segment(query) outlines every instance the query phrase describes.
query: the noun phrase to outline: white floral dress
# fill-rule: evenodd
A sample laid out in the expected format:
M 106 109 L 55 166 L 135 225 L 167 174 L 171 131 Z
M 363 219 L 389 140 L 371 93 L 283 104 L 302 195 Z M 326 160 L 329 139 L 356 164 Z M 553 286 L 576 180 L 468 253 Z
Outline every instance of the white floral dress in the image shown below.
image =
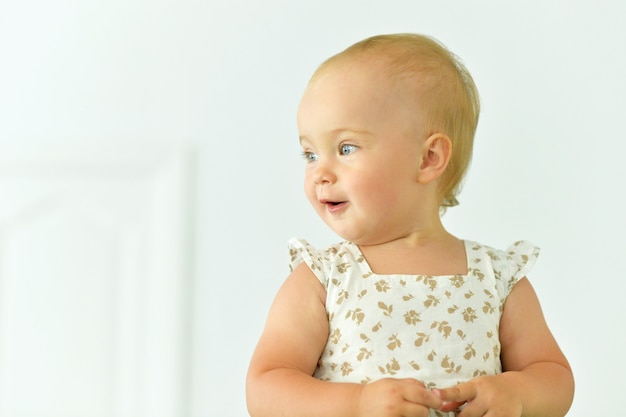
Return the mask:
M 468 263 L 468 274 L 443 276 L 407 275 L 380 275 L 373 273 L 357 245 L 349 242 L 342 242 L 318 251 L 304 240 L 290 239 L 290 269 L 305 261 L 327 291 L 326 306 L 329 322 L 328 340 L 314 375 L 318 379 L 337 382 L 367 383 L 386 377 L 419 379 L 430 388 L 451 386 L 481 375 L 494 375 L 502 372 L 500 358 L 499 323 L 504 303 L 513 286 L 531 270 L 540 250 L 527 241 L 516 242 L 503 252 L 471 241 L 464 241 Z M 444 416 L 449 414 L 431 410 L 431 416 Z

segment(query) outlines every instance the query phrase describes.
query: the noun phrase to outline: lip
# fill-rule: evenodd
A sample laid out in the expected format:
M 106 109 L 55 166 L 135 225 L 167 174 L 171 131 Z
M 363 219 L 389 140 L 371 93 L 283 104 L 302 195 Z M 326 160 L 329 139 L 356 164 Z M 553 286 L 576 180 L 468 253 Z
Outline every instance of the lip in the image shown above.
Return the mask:
M 345 209 L 349 203 L 346 201 L 342 201 L 338 202 L 327 200 L 321 200 L 320 203 L 325 206 L 328 212 L 332 214 L 338 213 L 339 212 Z

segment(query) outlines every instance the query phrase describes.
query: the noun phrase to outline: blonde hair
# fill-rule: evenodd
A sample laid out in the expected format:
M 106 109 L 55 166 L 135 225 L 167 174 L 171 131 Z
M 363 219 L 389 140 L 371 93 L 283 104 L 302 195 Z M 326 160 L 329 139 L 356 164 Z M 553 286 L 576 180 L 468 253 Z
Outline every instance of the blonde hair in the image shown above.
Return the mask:
M 459 58 L 434 38 L 418 34 L 390 34 L 374 36 L 361 41 L 325 61 L 316 71 L 313 78 L 331 64 L 346 59 L 358 57 L 368 57 L 383 63 L 389 74 L 415 86 L 412 90 L 420 96 L 425 114 L 425 128 L 427 137 L 435 133 L 442 133 L 450 138 L 452 146 L 451 156 L 448 165 L 440 178 L 441 209 L 458 204 L 457 197 L 472 157 L 473 142 L 479 116 L 480 106 L 478 91 L 470 74 Z

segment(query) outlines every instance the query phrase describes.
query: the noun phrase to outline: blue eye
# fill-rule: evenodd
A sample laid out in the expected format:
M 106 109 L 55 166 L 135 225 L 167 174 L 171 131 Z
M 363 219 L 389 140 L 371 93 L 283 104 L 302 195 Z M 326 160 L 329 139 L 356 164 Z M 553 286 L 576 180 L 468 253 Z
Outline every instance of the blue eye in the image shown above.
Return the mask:
M 308 151 L 303 151 L 302 154 L 303 160 L 304 158 L 306 162 L 309 163 L 317 161 L 318 157 L 315 153 Z
M 353 153 L 359 148 L 355 145 L 347 144 L 342 144 L 340 147 L 340 154 L 343 155 L 348 155 Z

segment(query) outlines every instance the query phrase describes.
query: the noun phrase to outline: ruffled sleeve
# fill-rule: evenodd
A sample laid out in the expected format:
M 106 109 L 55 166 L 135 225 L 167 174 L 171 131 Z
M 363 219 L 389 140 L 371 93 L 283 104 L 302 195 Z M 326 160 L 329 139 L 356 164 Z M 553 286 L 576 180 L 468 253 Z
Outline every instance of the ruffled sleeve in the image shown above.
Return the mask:
M 527 241 L 517 241 L 507 248 L 506 255 L 508 270 L 506 285 L 506 295 L 508 295 L 516 283 L 521 279 L 528 275 L 528 273 L 534 266 L 540 252 L 540 248 Z
M 539 248 L 533 244 L 527 241 L 517 241 L 511 245 L 505 250 L 499 250 L 479 244 L 475 244 L 471 247 L 477 251 L 473 253 L 473 263 L 476 269 L 472 272 L 479 276 L 483 273 L 492 280 L 495 286 L 501 306 L 503 306 L 508 296 L 515 285 L 530 272 L 534 265 L 540 252 Z
M 290 270 L 293 271 L 297 266 L 303 262 L 307 265 L 325 288 L 328 288 L 328 279 L 327 275 L 324 271 L 326 262 L 322 254 L 318 251 L 305 240 L 301 239 L 293 238 L 288 241 L 290 259 L 289 264 Z

